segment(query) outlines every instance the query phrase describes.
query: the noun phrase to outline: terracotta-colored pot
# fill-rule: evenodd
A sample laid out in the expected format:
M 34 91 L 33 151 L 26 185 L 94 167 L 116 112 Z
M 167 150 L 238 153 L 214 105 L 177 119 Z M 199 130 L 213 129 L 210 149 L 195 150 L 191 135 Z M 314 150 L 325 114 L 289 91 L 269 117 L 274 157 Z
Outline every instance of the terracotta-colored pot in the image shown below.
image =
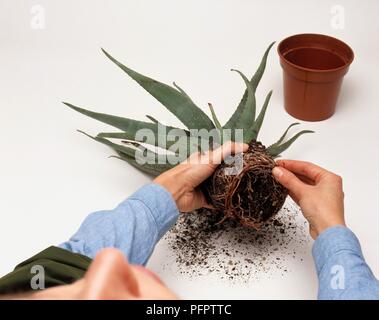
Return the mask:
M 317 121 L 324 120 L 330 117 L 334 114 L 343 78 L 354 58 L 354 54 L 351 48 L 343 42 L 335 38 L 329 36 L 318 34 L 298 34 L 285 39 L 278 45 L 278 51 L 280 58 L 280 62 L 283 69 L 284 91 L 285 109 L 289 114 L 298 119 L 309 121 Z

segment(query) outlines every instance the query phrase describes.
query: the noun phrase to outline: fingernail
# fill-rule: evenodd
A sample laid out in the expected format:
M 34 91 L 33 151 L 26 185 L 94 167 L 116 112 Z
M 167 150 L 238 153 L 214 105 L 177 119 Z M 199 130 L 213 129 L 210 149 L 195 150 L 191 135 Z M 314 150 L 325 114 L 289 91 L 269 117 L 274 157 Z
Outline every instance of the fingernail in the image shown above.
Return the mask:
M 280 178 L 283 174 L 283 170 L 282 170 L 278 167 L 274 167 L 272 171 L 272 172 L 275 177 Z

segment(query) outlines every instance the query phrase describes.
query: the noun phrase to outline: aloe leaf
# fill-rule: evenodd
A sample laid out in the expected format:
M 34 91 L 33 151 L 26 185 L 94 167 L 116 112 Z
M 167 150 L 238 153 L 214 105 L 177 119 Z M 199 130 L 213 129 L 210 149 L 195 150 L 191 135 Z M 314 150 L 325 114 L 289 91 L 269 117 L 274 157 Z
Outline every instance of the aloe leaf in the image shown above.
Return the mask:
M 106 56 L 126 73 L 139 84 L 148 92 L 160 102 L 182 122 L 188 129 L 205 129 L 210 130 L 214 128 L 214 126 L 211 120 L 200 108 L 196 106 L 188 96 L 180 91 L 165 84 L 145 76 L 127 67 L 118 61 L 103 49 L 102 50 Z
M 232 116 L 230 120 L 225 124 L 224 128 L 229 129 L 242 129 L 246 131 L 250 128 L 255 119 L 255 99 L 254 90 L 250 83 L 250 82 L 242 72 L 234 69 L 231 70 L 238 73 L 242 78 L 245 83 L 247 92 L 247 96 L 246 100 L 244 104 L 239 106 Z
M 116 144 L 106 139 L 92 136 L 82 131 L 78 130 L 79 132 L 96 141 L 108 146 L 119 154 L 121 153 L 125 156 L 129 157 L 134 163 L 133 165 L 137 167 L 142 170 L 142 168 L 147 168 L 151 171 L 155 171 L 158 173 L 168 170 L 173 167 L 169 162 L 164 164 L 158 164 L 160 163 L 153 164 L 149 163 L 141 164 L 137 162 L 136 158 L 136 154 L 137 148 L 143 148 L 141 145 L 137 144 L 138 146 L 131 148 L 127 146 Z M 150 150 L 146 149 L 140 151 L 146 151 L 146 159 L 154 161 L 158 160 L 158 154 Z M 170 155 L 166 155 L 164 156 L 170 157 Z
M 266 50 L 259 66 L 251 80 L 251 83 L 255 93 L 255 91 L 260 82 L 265 70 L 267 62 L 268 55 L 275 42 L 272 42 Z
M 96 141 L 106 145 L 117 151 L 123 152 L 124 153 L 134 158 L 136 149 L 135 148 L 131 148 L 113 143 L 110 141 L 106 139 L 98 137 L 94 137 L 90 135 L 83 131 L 79 130 L 77 131 L 92 139 Z
M 257 140 L 259 132 L 263 123 L 267 108 L 271 98 L 273 91 L 271 90 L 267 95 L 265 101 L 259 114 L 256 120 L 253 124 L 251 132 L 251 140 Z
M 114 149 L 119 155 L 123 155 L 128 157 L 132 159 L 133 165 L 139 169 L 145 171 L 149 171 L 158 175 L 163 172 L 168 170 L 174 167 L 176 164 L 174 165 L 167 161 L 166 163 L 159 163 L 158 160 L 158 154 L 150 150 L 146 149 L 144 149 L 141 145 L 141 151 L 145 151 L 146 152 L 146 156 L 145 156 L 148 161 L 144 163 L 143 164 L 137 161 L 139 157 L 131 156 L 121 151 Z M 170 155 L 166 155 L 165 156 L 168 160 L 170 157 Z M 149 162 L 150 160 L 155 162 L 156 163 L 151 163 Z
M 159 123 L 160 123 L 158 120 L 153 117 L 149 115 L 146 115 L 147 118 L 154 123 L 158 124 Z
M 301 135 L 308 133 L 314 133 L 314 131 L 308 130 L 303 130 L 284 143 L 280 145 L 273 145 L 267 148 L 267 152 L 273 157 L 277 157 L 288 148 L 292 145 L 292 143 L 298 139 Z
M 150 129 L 154 131 L 157 127 L 157 125 L 149 122 L 140 121 L 132 119 L 101 113 L 94 112 L 83 108 L 78 107 L 66 102 L 62 103 L 74 110 L 87 116 L 107 124 L 126 132 L 133 134 L 141 129 Z
M 123 132 L 105 132 L 97 134 L 97 138 L 102 138 L 119 139 L 124 140 L 135 141 L 148 144 L 162 148 L 181 156 L 181 160 L 185 160 L 191 153 L 195 151 L 191 145 L 194 140 L 201 141 L 199 137 L 194 137 L 174 135 L 167 134 L 161 139 L 156 139 L 154 136 L 152 141 L 149 137 L 145 137 L 146 139 L 137 140 L 136 137 L 131 136 L 127 133 Z M 181 134 L 181 131 L 177 133 Z
M 178 85 L 177 86 L 176 82 L 173 82 L 173 86 L 185 96 L 192 101 L 191 97 Z
M 131 136 L 125 132 L 104 132 L 97 135 L 98 138 L 105 138 L 118 139 L 125 140 L 136 141 L 149 144 L 155 146 L 168 150 L 174 145 L 178 146 L 182 149 L 187 149 L 187 155 L 191 154 L 190 153 L 190 138 L 186 136 L 183 140 L 183 136 L 173 135 L 168 134 L 161 137 L 163 138 L 161 139 L 155 136 L 151 138 L 146 136 L 145 139 L 138 140 L 135 136 Z
M 129 145 L 136 149 L 140 149 L 140 151 L 147 155 L 144 157 L 149 161 L 151 160 L 157 162 L 152 165 L 157 165 L 168 168 L 169 169 L 185 159 L 182 159 L 175 155 L 169 154 L 167 153 L 158 155 L 160 154 L 146 148 L 139 143 L 136 142 L 122 141 L 124 143 L 128 146 Z M 161 158 L 162 156 L 166 163 L 160 163 L 157 161 L 161 155 Z M 138 156 L 138 155 L 134 156 L 137 160 Z M 118 145 L 116 144 L 116 146 L 120 146 Z M 121 149 L 118 150 L 121 151 Z
M 292 123 L 292 124 L 288 126 L 288 127 L 278 141 L 271 146 L 277 146 L 281 144 L 284 140 L 288 132 L 292 127 L 301 124 L 299 123 Z
M 239 125 L 239 120 L 242 114 L 247 107 L 248 102 L 249 98 L 249 92 L 247 88 L 246 89 L 243 96 L 236 110 L 228 121 L 224 126 L 224 128 L 242 128 Z M 267 62 L 267 58 L 270 51 L 275 42 L 272 42 L 266 50 L 264 54 L 260 64 L 258 68 L 250 81 L 251 87 L 253 91 L 254 97 L 255 101 L 255 93 L 258 85 L 264 73 Z M 250 142 L 249 140 L 245 142 Z
M 217 129 L 221 129 L 222 126 L 221 125 L 217 117 L 212 104 L 210 103 L 208 103 L 209 108 L 211 112 L 214 123 Z
M 122 140 L 121 142 L 127 145 L 131 146 L 135 148 L 139 148 L 141 145 L 140 143 L 133 141 L 128 141 Z
M 76 111 L 97 120 L 110 125 L 119 129 L 125 132 L 120 133 L 102 134 L 99 135 L 100 138 L 111 137 L 117 138 L 118 135 L 121 139 L 132 140 L 136 140 L 136 135 L 139 130 L 150 130 L 153 134 L 153 141 L 140 141 L 164 148 L 169 147 L 173 142 L 167 141 L 167 136 L 170 136 L 170 131 L 174 130 L 176 135 L 182 134 L 188 136 L 189 132 L 178 128 L 166 126 L 162 125 L 158 123 L 153 123 L 135 120 L 91 111 L 75 106 L 69 103 L 64 102 L 64 104 Z M 159 125 L 161 125 L 161 130 L 159 130 Z
M 128 155 L 121 152 L 117 152 L 118 156 L 111 156 L 111 158 L 115 158 L 119 159 L 128 163 L 137 169 L 153 177 L 159 176 L 162 172 L 166 171 L 166 169 L 162 167 L 153 167 L 150 165 L 146 164 L 142 165 L 137 162 L 133 157 L 128 156 Z
M 212 145 L 213 143 L 213 148 L 217 145 L 222 144 L 223 136 L 222 127 L 218 119 L 212 104 L 210 103 L 208 103 L 209 108 L 211 112 L 213 121 L 217 129 L 217 135 L 216 140 L 213 140 Z
M 118 156 L 111 156 L 108 158 L 115 158 L 124 161 L 128 163 L 140 171 L 144 172 L 150 176 L 155 177 L 159 176 L 165 170 L 160 170 L 157 168 L 153 168 L 149 166 L 140 164 L 132 157 L 128 156 L 128 155 L 121 152 L 117 152 Z
M 153 144 L 145 141 L 141 141 L 137 140 L 135 136 L 131 135 L 127 132 L 103 132 L 98 134 L 98 136 L 104 138 L 111 138 L 120 139 L 131 140 L 135 140 L 139 142 L 145 142 L 143 143 Z M 177 133 L 177 135 L 175 131 L 175 135 L 170 133 L 168 130 L 164 135 L 164 137 L 188 137 L 189 133 L 180 129 Z M 155 146 L 159 146 L 161 145 L 157 145 Z
M 98 138 L 108 138 L 119 139 L 135 141 L 144 142 L 146 141 L 138 141 L 134 135 L 131 135 L 127 132 L 102 132 L 97 135 Z M 150 144 L 155 145 L 154 141 Z

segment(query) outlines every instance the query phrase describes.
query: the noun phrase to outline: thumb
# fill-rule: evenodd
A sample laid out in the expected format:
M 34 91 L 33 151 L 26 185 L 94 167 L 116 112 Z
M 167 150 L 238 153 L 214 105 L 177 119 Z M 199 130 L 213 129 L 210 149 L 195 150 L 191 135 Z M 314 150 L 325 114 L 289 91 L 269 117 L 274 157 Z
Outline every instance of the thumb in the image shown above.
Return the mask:
M 273 168 L 272 173 L 276 180 L 285 187 L 289 190 L 290 194 L 294 196 L 296 199 L 300 199 L 304 189 L 306 186 L 300 179 L 296 177 L 296 175 L 291 172 L 283 167 L 278 167 Z

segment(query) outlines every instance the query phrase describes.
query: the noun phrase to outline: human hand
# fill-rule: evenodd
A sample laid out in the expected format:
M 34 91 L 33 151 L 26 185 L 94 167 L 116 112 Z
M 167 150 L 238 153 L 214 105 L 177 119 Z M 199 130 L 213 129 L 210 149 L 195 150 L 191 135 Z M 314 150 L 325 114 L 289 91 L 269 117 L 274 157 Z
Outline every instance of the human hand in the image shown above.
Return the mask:
M 172 195 L 180 212 L 189 212 L 202 207 L 210 207 L 207 202 L 203 194 L 199 188 L 199 185 L 210 176 L 211 176 L 220 163 L 229 155 L 240 153 L 249 149 L 247 144 L 227 142 L 215 150 L 202 153 L 197 153 L 193 154 L 184 162 L 158 176 L 153 182 L 161 185 L 172 194 Z
M 96 255 L 83 278 L 71 284 L 58 286 L 34 292 L 21 293 L 20 295 L 9 296 L 9 299 L 50 300 L 144 300 L 174 300 L 179 298 L 170 290 L 166 287 L 156 274 L 142 266 L 130 264 L 123 253 L 119 250 L 114 248 L 108 248 L 102 250 Z
M 287 188 L 291 197 L 301 208 L 304 216 L 309 223 L 310 233 L 313 239 L 316 239 L 318 235 L 326 229 L 337 225 L 341 225 L 345 226 L 344 213 L 344 196 L 341 177 L 318 166 L 308 162 L 289 160 L 277 160 L 277 166 L 273 170 L 273 174 L 277 181 Z

